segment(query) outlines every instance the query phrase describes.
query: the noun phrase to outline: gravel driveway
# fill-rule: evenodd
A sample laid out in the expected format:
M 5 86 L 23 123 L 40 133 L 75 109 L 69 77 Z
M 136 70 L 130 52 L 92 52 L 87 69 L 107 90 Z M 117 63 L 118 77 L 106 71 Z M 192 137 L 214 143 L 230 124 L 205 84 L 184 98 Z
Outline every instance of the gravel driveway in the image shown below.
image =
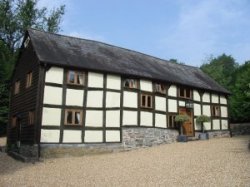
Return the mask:
M 206 186 L 250 186 L 250 152 L 247 147 L 250 136 L 241 136 L 241 137 L 214 139 L 207 141 L 196 141 L 185 143 L 177 143 L 135 150 L 133 151 L 108 154 L 95 155 L 91 155 L 80 157 L 49 159 L 33 164 L 16 161 L 9 157 L 4 153 L 0 153 L 0 186 L 50 186 L 55 187 L 60 186 L 199 186 L 197 187 Z

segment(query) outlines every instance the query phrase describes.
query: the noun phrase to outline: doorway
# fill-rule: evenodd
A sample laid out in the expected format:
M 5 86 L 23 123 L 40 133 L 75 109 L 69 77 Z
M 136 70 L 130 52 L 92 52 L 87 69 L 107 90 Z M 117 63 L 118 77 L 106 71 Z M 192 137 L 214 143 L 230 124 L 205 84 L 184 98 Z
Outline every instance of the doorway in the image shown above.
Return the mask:
M 191 109 L 189 109 L 181 107 L 180 109 L 179 107 L 179 114 L 181 115 L 185 115 L 189 116 L 190 120 L 189 118 L 189 121 L 185 122 L 183 125 L 183 134 L 187 136 L 194 136 L 193 120 L 193 113 Z

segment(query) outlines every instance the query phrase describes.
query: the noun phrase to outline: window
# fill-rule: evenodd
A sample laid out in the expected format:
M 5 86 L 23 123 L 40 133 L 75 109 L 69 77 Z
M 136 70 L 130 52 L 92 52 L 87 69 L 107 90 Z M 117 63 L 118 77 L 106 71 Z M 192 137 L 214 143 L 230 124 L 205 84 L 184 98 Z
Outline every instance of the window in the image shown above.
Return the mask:
M 72 71 L 68 71 L 67 76 L 67 83 L 69 84 L 80 85 L 84 85 L 84 80 L 85 82 L 84 77 L 84 73 L 82 72 Z
M 14 90 L 14 94 L 18 94 L 20 91 L 20 81 L 16 81 L 15 83 Z
M 152 96 L 150 95 L 145 94 L 141 94 L 141 107 L 144 108 L 152 108 Z
M 65 111 L 65 125 L 81 125 L 82 123 L 82 111 L 80 110 L 72 110 L 70 109 L 69 111 L 69 109 Z
M 166 94 L 166 86 L 163 84 L 159 83 L 155 83 L 155 92 L 159 93 Z
M 124 87 L 127 88 L 138 88 L 138 81 L 135 79 L 125 79 L 124 83 Z
M 12 128 L 16 127 L 17 123 L 17 117 L 15 116 L 13 116 L 11 120 L 11 126 Z
M 26 88 L 29 88 L 32 84 L 32 76 L 33 78 L 32 72 L 31 72 L 27 74 L 26 77 Z
M 168 128 L 178 128 L 177 123 L 176 121 L 175 123 L 175 119 L 176 115 L 169 115 L 168 118 Z
M 179 97 L 187 98 L 191 99 L 192 95 L 191 93 L 191 89 L 187 88 L 179 88 Z
M 29 111 L 28 114 L 28 125 L 34 125 L 34 111 Z
M 218 106 L 212 106 L 211 108 L 212 112 L 212 116 L 217 117 L 221 116 L 220 115 L 220 107 Z

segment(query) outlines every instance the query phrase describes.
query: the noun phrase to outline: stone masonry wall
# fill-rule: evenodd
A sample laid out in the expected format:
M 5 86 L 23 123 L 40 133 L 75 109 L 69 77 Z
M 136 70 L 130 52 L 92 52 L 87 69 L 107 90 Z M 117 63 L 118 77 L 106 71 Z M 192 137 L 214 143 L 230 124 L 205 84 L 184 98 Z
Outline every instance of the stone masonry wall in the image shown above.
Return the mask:
M 243 135 L 250 135 L 250 123 L 237 123 L 233 124 L 230 124 L 230 128 L 232 135 L 232 136 Z

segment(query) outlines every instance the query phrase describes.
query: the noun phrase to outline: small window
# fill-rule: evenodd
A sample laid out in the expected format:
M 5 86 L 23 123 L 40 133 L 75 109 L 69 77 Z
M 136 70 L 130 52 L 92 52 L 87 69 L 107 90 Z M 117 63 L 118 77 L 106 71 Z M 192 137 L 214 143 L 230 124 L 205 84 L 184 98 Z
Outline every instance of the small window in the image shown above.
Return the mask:
M 177 122 L 176 124 L 175 119 L 176 115 L 169 115 L 168 118 L 168 128 L 175 128 L 176 130 L 177 126 Z
M 150 95 L 145 94 L 141 94 L 141 107 L 144 108 L 152 108 L 152 96 Z
M 134 89 L 138 88 L 138 81 L 135 79 L 125 79 L 124 82 L 124 87 L 127 88 L 136 88 Z
M 181 88 L 183 87 L 179 88 L 179 97 L 186 98 L 187 98 L 191 99 L 192 95 L 191 91 L 192 93 L 191 89 L 187 88 Z
M 17 123 L 17 117 L 15 116 L 14 115 L 11 119 L 11 127 L 14 128 L 16 127 Z
M 85 82 L 84 77 L 84 73 L 82 72 L 72 71 L 68 71 L 67 78 L 67 83 L 69 84 L 80 85 L 84 85 L 84 80 Z
M 32 72 L 29 72 L 26 76 L 26 88 L 29 88 L 32 84 L 32 80 L 33 76 Z
M 220 115 L 220 107 L 218 106 L 212 106 L 211 110 L 212 108 L 212 116 L 217 117 L 221 116 Z
M 14 94 L 16 94 L 20 93 L 20 81 L 16 81 L 15 83 L 14 90 Z
M 166 86 L 163 84 L 159 83 L 155 83 L 155 92 L 159 93 L 166 94 Z
M 65 113 L 65 125 L 81 125 L 82 123 L 82 111 L 80 110 L 66 110 Z
M 28 125 L 34 125 L 34 118 L 35 114 L 34 116 L 34 111 L 29 111 L 28 116 Z

